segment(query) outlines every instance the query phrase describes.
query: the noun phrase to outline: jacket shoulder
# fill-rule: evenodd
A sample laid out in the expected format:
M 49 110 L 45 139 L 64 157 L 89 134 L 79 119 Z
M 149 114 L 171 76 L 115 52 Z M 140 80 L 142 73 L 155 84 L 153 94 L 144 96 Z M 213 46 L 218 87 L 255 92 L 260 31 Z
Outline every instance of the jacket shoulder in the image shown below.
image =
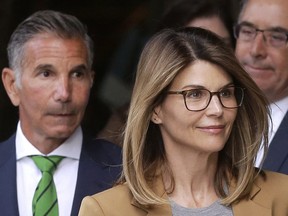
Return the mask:
M 88 196 L 83 199 L 80 210 L 79 215 L 87 216 L 91 215 L 128 215 L 126 216 L 133 215 L 146 215 L 147 213 L 141 209 L 136 207 L 131 204 L 133 197 L 129 189 L 126 184 L 122 184 L 124 185 L 119 185 L 105 191 L 96 194 L 92 196 Z
M 270 171 L 265 171 L 264 170 L 263 175 L 259 175 L 255 181 L 255 186 L 253 187 L 259 187 L 260 189 L 258 193 L 252 198 L 255 202 L 267 207 L 267 208 L 271 208 L 272 212 L 279 212 L 285 211 L 285 215 L 287 215 L 288 213 L 288 176 L 284 174 L 274 172 Z M 275 215 L 282 215 L 280 214 L 272 214 Z
M 285 198 L 286 196 L 288 201 L 288 195 L 287 197 L 288 190 L 288 175 L 282 174 L 283 173 L 278 173 L 271 171 L 263 171 L 263 175 L 260 174 L 256 179 L 255 182 L 255 184 L 261 188 L 261 191 L 265 191 L 270 194 L 273 195 L 279 195 L 279 196 L 283 195 L 284 192 L 286 192 Z
M 10 138 L 0 143 L 0 165 L 1 167 L 3 163 L 5 163 L 12 158 L 15 159 L 15 164 L 16 162 L 16 155 L 15 138 L 15 134 L 13 134 Z
M 83 151 L 87 153 L 87 155 L 88 155 L 95 160 L 100 161 L 103 163 L 112 164 L 118 164 L 116 165 L 122 164 L 122 148 L 118 146 L 115 144 L 103 139 L 84 137 L 83 142 Z

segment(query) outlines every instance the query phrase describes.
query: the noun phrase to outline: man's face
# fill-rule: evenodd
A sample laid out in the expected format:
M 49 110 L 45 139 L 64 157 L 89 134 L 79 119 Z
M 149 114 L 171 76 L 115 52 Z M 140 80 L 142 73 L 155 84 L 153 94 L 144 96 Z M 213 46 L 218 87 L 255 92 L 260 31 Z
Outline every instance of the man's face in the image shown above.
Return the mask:
M 263 33 L 258 31 L 253 41 L 244 41 L 240 39 L 237 39 L 236 48 L 236 55 L 246 70 L 257 84 L 264 92 L 270 101 L 273 102 L 283 98 L 283 97 L 288 96 L 288 48 L 287 44 L 280 47 L 274 47 L 268 44 L 263 37 Z M 283 29 L 288 32 L 288 0 L 249 0 L 246 6 L 240 15 L 238 23 L 245 23 L 261 30 L 274 29 Z
M 18 91 L 19 111 L 21 127 L 25 135 L 31 143 L 44 139 L 54 140 L 58 144 L 62 142 L 70 136 L 80 124 L 84 114 L 88 100 L 90 91 L 93 81 L 93 73 L 88 67 L 87 58 L 87 49 L 82 41 L 75 39 L 64 39 L 48 34 L 40 34 L 26 43 L 24 57 L 22 68 L 21 87 Z

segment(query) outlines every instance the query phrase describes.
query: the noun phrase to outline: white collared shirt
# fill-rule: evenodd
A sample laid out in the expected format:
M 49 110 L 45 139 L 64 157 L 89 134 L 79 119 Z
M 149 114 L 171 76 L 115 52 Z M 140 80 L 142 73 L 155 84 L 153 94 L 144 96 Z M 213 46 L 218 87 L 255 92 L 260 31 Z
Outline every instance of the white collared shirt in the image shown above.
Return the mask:
M 270 124 L 269 132 L 270 130 L 269 139 L 269 146 L 282 121 L 288 110 L 288 97 L 286 97 L 274 103 L 270 104 L 271 114 L 273 128 Z M 263 157 L 264 151 L 263 153 L 263 148 L 261 148 L 258 153 L 257 155 L 257 159 L 255 165 L 257 167 L 259 167 L 261 163 Z
M 66 216 L 71 214 L 72 207 L 76 185 L 77 179 L 78 169 L 83 137 L 81 127 L 78 127 L 72 136 L 56 149 L 47 156 L 54 155 L 64 156 L 65 158 L 60 162 L 55 171 L 53 177 L 56 187 L 59 210 L 59 216 Z M 41 172 L 30 157 L 27 157 L 31 155 L 43 155 L 40 151 L 33 146 L 26 138 L 23 133 L 19 122 L 17 127 L 16 138 L 17 179 L 17 192 L 19 212 L 20 216 L 32 216 L 32 202 L 35 190 L 42 176 Z

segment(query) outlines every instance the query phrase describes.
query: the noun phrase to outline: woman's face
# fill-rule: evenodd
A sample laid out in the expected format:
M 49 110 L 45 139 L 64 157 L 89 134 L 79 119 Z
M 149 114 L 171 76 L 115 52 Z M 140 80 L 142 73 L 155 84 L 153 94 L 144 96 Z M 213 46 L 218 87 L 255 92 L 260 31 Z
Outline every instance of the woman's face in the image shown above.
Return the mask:
M 201 111 L 189 111 L 185 105 L 183 96 L 180 94 L 168 94 L 161 105 L 155 108 L 152 118 L 154 123 L 159 125 L 166 150 L 173 146 L 178 149 L 181 148 L 187 151 L 187 148 L 200 153 L 208 153 L 219 152 L 224 146 L 230 134 L 237 113 L 237 109 L 227 109 L 222 106 L 217 95 L 212 96 L 212 98 L 207 108 Z M 180 91 L 198 88 L 204 88 L 212 92 L 217 92 L 228 85 L 233 83 L 231 78 L 223 69 L 216 65 L 205 61 L 196 61 L 187 67 L 177 75 L 171 85 L 169 91 Z

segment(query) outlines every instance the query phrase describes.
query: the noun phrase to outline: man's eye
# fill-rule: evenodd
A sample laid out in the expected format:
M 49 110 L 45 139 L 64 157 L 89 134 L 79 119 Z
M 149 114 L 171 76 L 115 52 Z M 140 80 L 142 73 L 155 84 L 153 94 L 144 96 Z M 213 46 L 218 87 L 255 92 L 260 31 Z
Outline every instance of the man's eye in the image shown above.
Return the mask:
M 73 74 L 73 77 L 79 78 L 84 76 L 84 72 L 82 71 L 77 71 L 73 72 L 72 76 Z
M 49 77 L 51 74 L 51 72 L 46 70 L 47 71 L 42 71 L 41 74 L 45 77 Z
M 255 31 L 253 28 L 247 27 L 243 27 L 240 29 L 240 33 L 246 35 L 253 35 Z
M 282 41 L 286 41 L 287 37 L 285 33 L 281 32 L 272 32 L 270 35 L 271 39 L 273 40 Z

